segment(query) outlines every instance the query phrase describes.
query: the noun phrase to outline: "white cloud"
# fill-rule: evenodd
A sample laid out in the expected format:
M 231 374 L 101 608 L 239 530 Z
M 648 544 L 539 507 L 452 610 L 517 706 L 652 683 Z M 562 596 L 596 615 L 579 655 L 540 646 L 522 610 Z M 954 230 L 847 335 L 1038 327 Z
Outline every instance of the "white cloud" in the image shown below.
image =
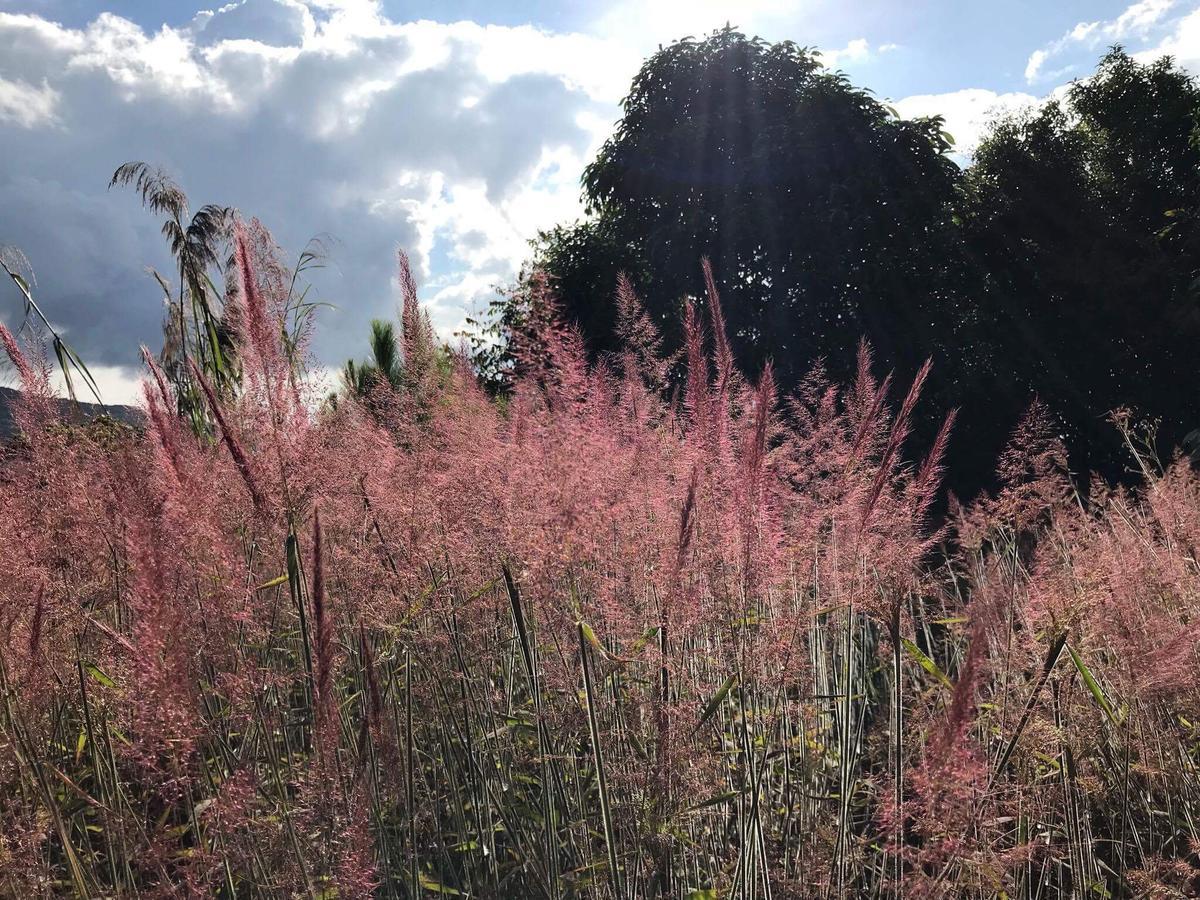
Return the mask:
M 1162 37 L 1154 47 L 1133 54 L 1139 61 L 1146 62 L 1165 55 L 1173 56 L 1179 64 L 1195 73 L 1200 72 L 1200 8 L 1181 17 L 1173 23 L 1170 31 Z
M 1048 56 L 1047 51 L 1039 49 L 1034 51 L 1030 56 L 1025 69 L 1024 74 L 1026 81 L 1031 83 L 1037 80 L 1041 69 Z
M 1074 69 L 1068 65 L 1050 72 L 1044 70 L 1047 62 L 1065 55 L 1074 50 L 1093 51 L 1102 46 L 1134 39 L 1145 39 L 1165 21 L 1175 4 L 1175 0 L 1140 0 L 1128 7 L 1114 19 L 1079 23 L 1059 39 L 1030 54 L 1024 73 L 1026 81 L 1031 84 L 1040 81 L 1060 78 Z
M 0 174 L 0 242 L 24 248 L 39 277 L 38 292 L 71 341 L 119 399 L 128 399 L 138 343 L 159 344 L 162 304 L 156 285 L 140 271 L 147 264 L 170 270 L 156 222 L 130 193 L 105 190 L 111 170 L 130 158 L 160 163 L 180 179 L 195 203 L 232 203 L 263 219 L 286 249 L 295 254 L 315 231 L 337 237 L 330 267 L 313 276 L 321 296 L 339 308 L 324 317 L 315 351 L 329 365 L 362 351 L 367 320 L 395 312 L 394 249 L 404 245 L 413 256 L 439 329 L 446 334 L 461 326 L 463 316 L 515 273 L 534 231 L 578 215 L 578 174 L 612 124 L 618 100 L 641 60 L 640 52 L 592 35 L 548 33 L 535 28 L 391 21 L 369 0 L 238 0 L 196 15 L 187 26 L 150 31 L 108 12 L 81 28 L 66 28 L 35 16 L 0 13 L 0 137 L 6 160 Z M 0 318 L 19 319 L 19 302 L 0 287 Z
M 940 115 L 944 118 L 946 130 L 955 138 L 957 155 L 962 159 L 968 156 L 978 144 L 990 122 L 999 116 L 1038 103 L 1038 98 L 1031 94 L 1019 92 L 999 93 L 984 89 L 972 88 L 941 94 L 915 95 L 896 101 L 893 105 L 904 118 L 911 118 Z
M 10 123 L 23 128 L 31 128 L 52 124 L 55 120 L 55 110 L 60 96 L 44 79 L 39 87 L 20 80 L 10 81 L 0 77 L 0 124 Z
M 947 129 L 956 139 L 956 156 L 964 165 L 993 120 L 1007 113 L 1063 97 L 1071 86 L 1062 80 L 1077 67 L 1071 64 L 1048 72 L 1045 67 L 1050 60 L 1066 62 L 1071 50 L 1095 51 L 1100 46 L 1123 40 L 1139 41 L 1145 49 L 1133 51 L 1134 58 L 1145 63 L 1170 54 L 1183 68 L 1200 75 L 1200 7 L 1172 16 L 1177 5 L 1171 0 L 1143 0 L 1128 7 L 1115 19 L 1080 23 L 1058 40 L 1031 54 L 1025 71 L 1026 81 L 1057 85 L 1039 95 L 1022 92 L 999 93 L 988 89 L 973 88 L 939 94 L 909 96 L 892 104 L 905 117 L 943 115 Z
M 124 366 L 88 365 L 88 371 L 95 383 L 101 399 L 106 405 L 139 405 L 142 401 L 141 380 L 133 369 Z M 72 381 L 77 399 L 83 402 L 95 402 L 95 398 L 80 376 L 72 371 Z M 50 381 L 59 396 L 67 397 L 68 393 L 61 369 L 56 364 Z
M 38 16 L 0 13 L 0 136 L 7 164 L 0 168 L 0 241 L 24 248 L 38 273 L 40 295 L 94 371 L 104 372 L 106 400 L 130 397 L 137 344 L 159 344 L 162 298 L 141 266 L 170 267 L 155 221 L 130 193 L 105 190 L 112 169 L 131 158 L 163 165 L 181 180 L 195 203 L 234 203 L 269 225 L 282 245 L 295 254 L 316 231 L 336 237 L 329 267 L 313 276 L 320 296 L 339 307 L 323 317 L 315 350 L 320 363 L 334 366 L 363 349 L 367 321 L 395 312 L 394 250 L 403 245 L 413 257 L 437 328 L 447 337 L 517 271 L 535 231 L 580 215 L 578 174 L 608 133 L 636 68 L 659 40 L 707 33 L 734 16 L 745 32 L 783 36 L 801 31 L 813 8 L 785 0 L 743 0 L 732 13 L 724 0 L 613 0 L 584 33 L 551 33 L 537 27 L 391 20 L 376 0 L 221 0 L 183 26 L 149 30 L 109 12 L 80 27 L 63 27 Z M 942 112 L 962 147 L 973 146 L 988 111 L 1027 96 L 970 92 L 907 98 L 897 105 L 906 116 Z M 897 48 L 856 37 L 822 56 L 830 67 L 866 62 Z M 0 316 L 12 321 L 20 306 L 0 286 Z
M 298 0 L 236 0 L 215 11 L 207 10 L 197 14 L 189 30 L 201 44 L 214 44 L 230 40 L 253 41 L 267 46 L 284 47 L 299 46 L 316 36 L 316 22 L 309 8 Z
M 1143 33 L 1152 26 L 1161 21 L 1174 4 L 1174 0 L 1141 0 L 1129 7 L 1112 23 L 1091 23 L 1086 27 L 1090 30 L 1098 29 L 1106 39 L 1121 40 L 1133 35 Z
M 871 56 L 870 45 L 866 39 L 861 37 L 849 41 L 844 48 L 821 51 L 821 60 L 828 68 L 837 68 L 846 63 L 857 63 L 865 61 Z

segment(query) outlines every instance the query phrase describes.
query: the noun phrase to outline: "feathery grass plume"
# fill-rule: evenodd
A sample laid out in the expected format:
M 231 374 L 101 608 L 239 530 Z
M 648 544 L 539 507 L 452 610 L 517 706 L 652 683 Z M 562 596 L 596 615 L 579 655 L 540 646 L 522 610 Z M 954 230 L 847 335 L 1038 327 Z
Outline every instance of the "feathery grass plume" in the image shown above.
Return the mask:
M 856 420 L 855 435 L 849 451 L 849 459 L 852 463 L 874 447 L 869 443 L 877 440 L 883 424 L 883 415 L 887 398 L 892 382 L 892 373 L 888 374 L 881 384 L 877 384 L 872 373 L 873 359 L 873 350 L 865 339 L 859 343 L 857 358 L 857 373 L 850 408 L 852 418 Z
M 10 330 L 0 322 L 0 343 L 19 376 L 23 394 L 14 405 L 14 417 L 18 425 L 27 438 L 32 438 L 40 428 L 56 418 L 48 368 L 39 356 L 40 364 L 29 359 Z
M 699 479 L 699 470 L 694 465 L 689 476 L 687 491 L 680 512 L 680 521 L 678 537 L 676 543 L 675 568 L 675 578 L 683 571 L 685 561 L 692 539 L 695 526 L 696 499 Z
M 1035 399 L 1014 430 L 998 461 L 997 472 L 1002 487 L 994 497 L 982 496 L 962 511 L 955 526 L 961 541 L 976 546 L 994 533 L 995 525 L 1023 532 L 1036 529 L 1052 511 L 1069 501 L 1071 487 L 1067 474 L 1067 452 L 1062 440 L 1055 435 L 1051 413 L 1044 403 Z
M 661 391 L 666 384 L 670 360 L 664 357 L 662 335 L 647 312 L 638 296 L 631 280 L 625 272 L 619 272 L 617 278 L 615 297 L 617 310 L 616 325 L 616 334 L 624 350 L 623 357 L 631 362 L 626 363 L 627 375 L 638 374 L 650 390 Z
M 726 325 L 714 277 L 710 260 L 704 256 L 701 263 L 715 347 L 715 357 L 717 377 L 717 393 L 722 394 L 733 389 L 732 382 L 736 375 L 733 353 L 729 342 Z
M 979 823 L 986 804 L 996 798 L 988 797 L 988 759 L 970 733 L 976 727 L 978 694 L 985 685 L 988 672 L 988 649 L 1001 622 L 997 593 L 988 591 L 969 606 L 966 650 L 947 706 L 931 720 L 917 763 L 904 774 L 907 795 L 898 807 L 894 793 L 885 794 L 879 809 L 880 826 L 889 834 L 889 851 L 899 857 L 901 877 L 892 887 L 914 897 L 952 897 L 982 875 L 997 887 L 1005 883 L 1010 869 L 1022 860 L 1025 849 L 1018 841 L 1001 853 L 980 838 Z
M 932 360 L 926 360 L 916 375 L 892 425 L 869 492 L 863 506 L 860 529 L 865 529 L 869 524 L 885 484 L 893 475 L 899 455 L 899 450 L 909 435 L 912 414 L 932 366 Z
M 265 376 L 277 354 L 277 335 L 270 325 L 269 316 L 254 266 L 254 249 L 251 242 L 251 237 L 245 224 L 239 220 L 234 229 L 235 258 L 240 280 L 239 311 L 244 318 L 245 331 L 249 339 L 249 343 L 258 357 Z
M 333 722 L 336 712 L 336 702 L 333 692 L 333 680 L 334 658 L 333 633 L 334 627 L 328 604 L 325 573 L 325 555 L 320 510 L 313 510 L 313 556 L 311 598 L 314 628 L 314 685 L 315 707 L 319 731 L 330 737 L 329 730 L 335 727 Z
M 520 321 L 507 327 L 504 334 L 515 361 L 514 371 L 510 374 L 514 381 L 514 386 L 530 380 L 537 382 L 544 381 L 549 363 L 546 351 L 548 339 L 556 329 L 561 327 L 561 320 L 548 275 L 540 270 L 535 270 L 514 298 L 521 311 Z
M 201 388 L 220 430 L 222 438 L 249 492 L 256 509 L 261 509 L 265 503 L 265 499 L 256 481 L 251 461 L 227 421 L 219 400 L 207 379 L 196 364 L 192 361 L 191 366 L 193 376 Z
M 24 385 L 32 385 L 36 379 L 35 373 L 10 330 L 0 323 L 0 340 L 11 362 L 16 369 Z
M 39 662 L 43 632 L 45 608 L 44 603 L 44 587 L 39 586 L 35 596 L 33 612 L 29 627 L 28 652 L 28 673 L 32 672 Z
M 244 376 L 229 393 L 195 382 L 224 447 L 198 438 L 172 416 L 169 385 L 147 361 L 147 430 L 53 422 L 0 449 L 0 895 L 133 896 L 275 894 L 314 896 L 634 897 L 1033 897 L 1130 896 L 1161 883 L 1186 895 L 1200 817 L 1194 760 L 1199 758 L 1200 478 L 1186 460 L 1143 471 L 1144 484 L 1072 494 L 1053 435 L 1026 424 L 1002 464 L 1006 485 L 956 518 L 978 531 L 928 530 L 953 415 L 923 460 L 906 459 L 906 440 L 924 375 L 894 405 L 864 343 L 853 383 L 839 386 L 817 365 L 792 396 L 779 399 L 770 367 L 755 381 L 723 369 L 722 322 L 688 303 L 682 378 L 657 383 L 659 347 L 628 285 L 617 285 L 627 349 L 593 365 L 549 301 L 538 309 L 509 397 L 489 398 L 459 358 L 440 364 L 420 426 L 403 421 L 403 387 L 384 416 L 357 403 L 307 404 L 318 388 L 290 366 L 263 370 L 244 311 Z M 264 236 L 247 223 L 242 245 L 271 343 L 287 289 Z M 341 666 L 338 627 L 357 626 L 353 672 Z M 299 526 L 313 514 L 311 546 Z
M 710 397 L 708 361 L 704 348 L 704 327 L 693 302 L 689 298 L 684 304 L 684 322 L 686 374 L 684 401 L 691 423 L 697 434 L 704 436 L 708 434 Z
M 768 362 L 763 371 L 753 397 L 753 415 L 749 422 L 741 453 L 742 457 L 740 527 L 742 534 L 741 565 L 747 593 L 752 597 L 758 588 L 757 579 L 760 554 L 755 552 L 764 544 L 766 468 L 770 440 L 773 436 L 776 389 L 772 365 Z
M 428 415 L 428 406 L 433 400 L 437 383 L 437 346 L 435 334 L 427 311 L 422 308 L 419 302 L 416 285 L 408 255 L 401 249 L 398 253 L 398 269 L 402 300 L 401 312 L 403 363 L 403 382 L 416 414 L 425 419 Z
M 140 354 L 143 361 L 150 373 L 158 390 L 158 395 L 165 409 L 173 409 L 175 405 L 174 393 L 168 385 L 165 375 L 151 351 L 144 344 L 140 348 Z
M 923 523 L 930 507 L 935 500 L 945 468 L 944 461 L 954 424 L 957 419 L 958 410 L 951 410 L 945 417 L 923 462 L 913 483 L 913 508 L 914 522 Z
M 181 450 L 179 444 L 179 430 L 173 412 L 177 407 L 173 392 L 169 388 L 164 374 L 148 349 L 142 345 L 141 352 L 143 360 L 150 372 L 155 385 L 154 389 L 143 379 L 141 387 L 152 431 L 157 435 L 159 442 L 176 477 L 182 477 L 185 473 L 181 458 Z

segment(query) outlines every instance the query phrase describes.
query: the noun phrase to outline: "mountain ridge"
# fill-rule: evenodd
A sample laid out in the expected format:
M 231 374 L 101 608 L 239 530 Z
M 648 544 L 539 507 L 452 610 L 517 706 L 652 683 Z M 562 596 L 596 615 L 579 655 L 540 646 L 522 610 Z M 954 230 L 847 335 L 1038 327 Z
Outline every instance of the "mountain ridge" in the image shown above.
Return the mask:
M 107 415 L 119 422 L 134 426 L 142 426 L 145 422 L 145 417 L 142 411 L 136 407 L 118 404 L 102 404 L 80 401 L 76 403 L 64 398 L 54 398 L 60 417 L 65 421 L 91 421 L 103 415 Z M 23 393 L 17 389 L 0 386 L 0 440 L 11 438 L 18 432 L 13 413 L 14 406 Z

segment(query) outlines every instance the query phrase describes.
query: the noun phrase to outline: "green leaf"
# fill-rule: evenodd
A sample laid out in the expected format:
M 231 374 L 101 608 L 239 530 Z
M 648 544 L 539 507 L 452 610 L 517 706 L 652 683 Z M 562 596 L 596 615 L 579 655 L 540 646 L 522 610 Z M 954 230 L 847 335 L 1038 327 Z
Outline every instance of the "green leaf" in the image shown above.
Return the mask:
M 77 402 L 77 397 L 71 376 L 69 362 L 66 356 L 64 346 L 60 338 L 55 336 L 53 340 L 53 347 L 61 369 L 63 374 L 65 384 L 69 398 L 73 402 Z
M 53 339 L 53 346 L 63 374 L 69 396 L 73 403 L 77 401 L 71 374 L 72 368 L 80 375 L 97 402 L 104 405 L 97 386 L 82 358 L 55 332 Z
M 608 659 L 608 654 L 595 634 L 593 630 L 586 622 L 580 621 L 578 624 L 581 633 L 596 653 L 604 659 Z
M 115 682 L 95 664 L 91 663 L 85 663 L 84 668 L 92 678 L 104 686 L 111 688 L 116 688 Z
M 947 688 L 953 689 L 952 682 L 930 657 L 923 652 L 914 642 L 906 638 L 901 638 L 901 642 L 904 648 L 928 674 L 932 675 Z
M 1099 683 L 1078 654 L 1068 644 L 1066 648 L 1072 661 L 1082 677 L 1085 684 L 1095 700 L 1112 724 L 1117 726 L 1120 722 L 1111 704 L 1105 695 Z
M 658 636 L 660 630 L 660 626 L 650 626 L 644 630 L 642 634 L 634 643 L 631 648 L 630 655 L 635 655 L 643 649 L 650 641 Z
M 726 698 L 737 681 L 737 674 L 734 673 L 726 680 L 709 701 L 704 710 L 696 726 L 697 729 L 708 721 L 714 715 Z
M 443 885 L 423 872 L 418 875 L 420 884 L 424 890 L 445 895 L 450 895 L 461 896 L 461 892 L 453 888 Z

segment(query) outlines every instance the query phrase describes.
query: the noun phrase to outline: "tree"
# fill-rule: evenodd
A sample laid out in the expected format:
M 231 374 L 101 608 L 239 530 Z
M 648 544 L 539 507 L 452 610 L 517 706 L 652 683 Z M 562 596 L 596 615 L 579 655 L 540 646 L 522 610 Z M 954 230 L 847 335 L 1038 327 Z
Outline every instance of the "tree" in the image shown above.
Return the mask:
M 551 276 L 568 318 L 578 323 L 593 354 L 613 350 L 613 292 L 618 271 L 627 270 L 662 330 L 677 337 L 681 294 L 703 296 L 700 257 L 710 257 L 724 303 L 735 351 L 751 371 L 771 358 L 784 385 L 795 383 L 817 357 L 828 353 L 836 368 L 865 334 L 887 362 L 912 372 L 944 341 L 955 318 L 953 201 L 960 171 L 945 153 L 951 144 L 938 119 L 905 120 L 820 62 L 817 54 L 790 42 L 770 44 L 727 27 L 700 41 L 684 39 L 658 51 L 641 67 L 623 104 L 624 116 L 582 178 L 589 218 L 542 234 L 535 245 L 535 265 Z
M 1093 78 L 1073 83 L 1062 100 L 998 122 L 978 150 L 966 177 L 963 206 L 964 242 L 987 276 L 978 294 L 977 320 L 991 345 L 985 389 L 1005 420 L 1035 392 L 1051 407 L 1067 437 L 1076 471 L 1099 469 L 1112 477 L 1132 462 L 1108 419 L 1110 411 L 1124 407 L 1163 423 L 1163 445 L 1172 446 L 1200 423 L 1196 389 L 1191 387 L 1194 351 L 1200 332 L 1195 286 L 1200 180 L 1197 116 L 1200 111 L 1200 88 L 1168 58 L 1143 65 L 1116 47 L 1102 59 Z
M 371 323 L 369 346 L 371 357 L 369 361 L 357 363 L 353 359 L 346 361 L 343 376 L 347 389 L 359 397 L 366 397 L 377 384 L 384 383 L 399 389 L 402 379 L 402 367 L 398 345 L 393 324 L 384 320 L 374 319 Z
M 856 340 L 867 337 L 884 365 L 906 378 L 930 355 L 935 358 L 931 410 L 961 407 L 947 483 L 966 496 L 988 485 L 997 455 L 1035 396 L 1047 403 L 1069 445 L 1073 470 L 1122 477 L 1132 461 L 1109 415 L 1121 408 L 1162 423 L 1161 444 L 1171 447 L 1200 425 L 1200 399 L 1190 386 L 1193 349 L 1200 338 L 1200 129 L 1200 88 L 1168 58 L 1141 64 L 1116 47 L 1102 59 L 1093 77 L 1073 83 L 1062 98 L 996 121 L 965 171 L 954 165 L 940 118 L 907 121 L 821 65 L 817 55 L 790 42 L 769 44 L 726 28 L 701 41 L 681 40 L 650 56 L 634 80 L 620 122 L 582 178 L 588 218 L 538 235 L 530 269 L 547 273 L 567 318 L 578 325 L 593 356 L 615 350 L 613 292 L 618 271 L 628 272 L 670 345 L 679 346 L 680 295 L 703 297 L 699 260 L 711 258 L 738 362 L 751 372 L 772 358 L 782 388 L 792 387 L 817 359 L 825 358 L 834 377 L 846 378 Z M 917 423 L 918 436 L 932 439 L 932 419 Z

